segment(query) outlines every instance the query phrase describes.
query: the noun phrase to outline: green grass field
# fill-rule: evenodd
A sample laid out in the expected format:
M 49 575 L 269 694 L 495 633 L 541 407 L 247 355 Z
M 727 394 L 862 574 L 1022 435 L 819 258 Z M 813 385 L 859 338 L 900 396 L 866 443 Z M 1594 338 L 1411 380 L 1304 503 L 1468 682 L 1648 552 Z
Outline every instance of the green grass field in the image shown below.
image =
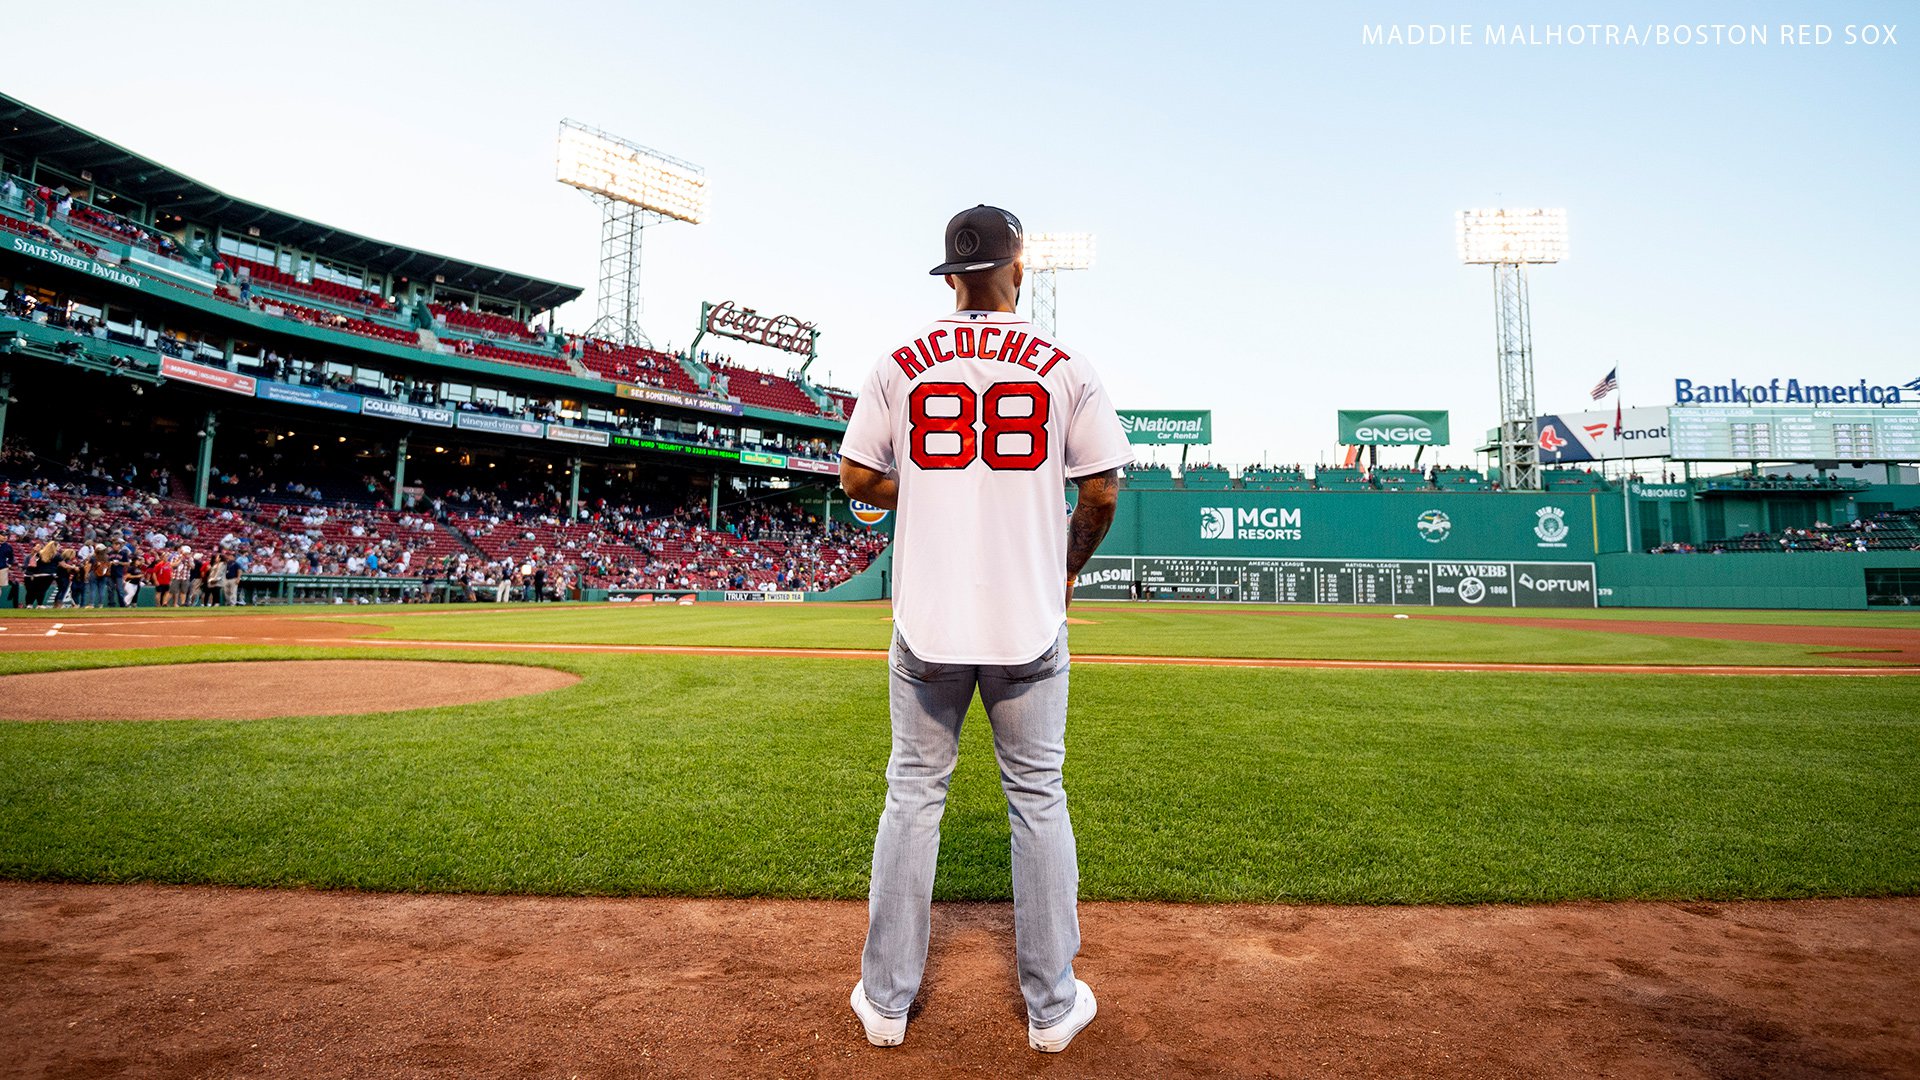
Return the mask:
M 1067 777 L 1088 899 L 1458 902 L 1643 897 L 1774 897 L 1916 894 L 1920 877 L 1920 679 L 1569 675 L 1090 666 L 1075 669 Z M 351 718 L 0 725 L 0 878 L 45 880 L 193 882 L 486 892 L 863 897 L 889 739 L 880 661 L 548 653 L 484 654 L 380 646 L 320 650 L 226 644 L 133 652 L 0 653 L 0 673 L 192 660 L 375 656 L 544 664 L 580 673 L 582 683 L 547 695 L 485 704 Z M 1659 663 L 1807 663 L 1805 647 L 1456 623 L 1272 617 L 1270 611 L 1141 609 L 1076 606 L 1075 651 L 1404 658 L 1607 660 Z M 363 608 L 325 613 L 388 626 L 401 638 L 883 647 L 888 634 L 883 607 L 647 607 L 408 613 Z M 945 899 L 1010 896 L 1006 822 L 984 717 L 975 709 L 947 815 L 937 894 Z
M 1552 628 L 1450 619 L 1426 609 L 1410 609 L 1408 619 L 1396 620 L 1378 608 L 1310 609 L 1259 606 L 1229 607 L 1087 604 L 1074 607 L 1073 649 L 1081 653 L 1171 656 L 1674 665 L 1856 665 L 1869 662 L 1802 645 L 1602 632 L 1607 612 L 1563 613 Z M 885 649 L 892 633 L 886 605 L 809 605 L 771 609 L 753 605 L 634 605 L 615 606 L 541 605 L 220 609 L 242 613 L 314 616 L 385 628 L 383 636 L 404 640 Z M 1833 624 L 1905 627 L 1918 617 L 1903 613 L 1848 613 L 1854 622 Z M 197 618 L 210 614 L 205 608 L 169 614 L 170 618 Z M 74 613 L 28 612 L 42 618 L 75 618 Z

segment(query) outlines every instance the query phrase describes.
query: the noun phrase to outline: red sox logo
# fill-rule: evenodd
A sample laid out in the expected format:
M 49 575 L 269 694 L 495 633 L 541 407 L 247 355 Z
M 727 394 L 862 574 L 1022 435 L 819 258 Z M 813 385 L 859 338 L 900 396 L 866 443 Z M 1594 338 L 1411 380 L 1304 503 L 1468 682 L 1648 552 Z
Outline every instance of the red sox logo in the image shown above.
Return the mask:
M 1567 440 L 1561 436 L 1554 425 L 1547 425 L 1541 431 L 1538 441 L 1538 447 L 1543 451 L 1551 453 L 1556 452 L 1568 444 Z

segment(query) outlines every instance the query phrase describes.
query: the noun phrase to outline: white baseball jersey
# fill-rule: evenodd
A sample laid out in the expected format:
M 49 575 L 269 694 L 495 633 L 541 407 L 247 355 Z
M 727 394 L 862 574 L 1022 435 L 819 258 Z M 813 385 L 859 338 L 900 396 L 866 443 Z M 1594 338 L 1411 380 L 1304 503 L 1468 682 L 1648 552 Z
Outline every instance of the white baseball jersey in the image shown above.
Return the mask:
M 1128 464 L 1132 451 L 1106 392 L 1087 360 L 1038 334 L 1030 323 L 1014 313 L 963 311 L 929 324 L 879 362 L 864 384 L 840 451 L 857 464 L 898 476 L 899 496 L 892 563 L 895 627 L 914 654 L 933 663 L 1019 665 L 1036 659 L 1053 643 L 1064 621 L 1068 521 L 1064 505 L 1065 481 Z

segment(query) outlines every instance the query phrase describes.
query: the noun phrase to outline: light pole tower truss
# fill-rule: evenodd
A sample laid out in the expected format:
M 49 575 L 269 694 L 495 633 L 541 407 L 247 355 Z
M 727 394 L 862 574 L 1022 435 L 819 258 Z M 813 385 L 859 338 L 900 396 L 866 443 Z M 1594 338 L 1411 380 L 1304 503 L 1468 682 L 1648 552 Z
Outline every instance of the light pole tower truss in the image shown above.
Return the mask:
M 1094 264 L 1095 240 L 1093 233 L 1077 233 L 1029 233 L 1023 241 L 1023 260 L 1030 279 L 1031 295 L 1031 320 L 1040 331 L 1050 337 L 1058 331 L 1057 272 L 1089 269 Z
M 568 119 L 562 121 L 559 134 L 556 179 L 589 194 L 602 212 L 596 318 L 588 333 L 624 345 L 651 346 L 641 324 L 643 309 L 641 278 L 644 231 L 649 226 L 672 219 L 698 225 L 707 214 L 709 194 L 705 170 L 698 166 Z
M 1566 217 L 1563 209 L 1476 209 L 1456 213 L 1458 252 L 1462 263 L 1492 265 L 1495 296 L 1496 363 L 1499 393 L 1498 445 L 1501 463 L 1501 482 L 1503 490 L 1539 490 L 1542 485 L 1534 426 L 1536 415 L 1527 265 L 1556 263 L 1566 258 Z

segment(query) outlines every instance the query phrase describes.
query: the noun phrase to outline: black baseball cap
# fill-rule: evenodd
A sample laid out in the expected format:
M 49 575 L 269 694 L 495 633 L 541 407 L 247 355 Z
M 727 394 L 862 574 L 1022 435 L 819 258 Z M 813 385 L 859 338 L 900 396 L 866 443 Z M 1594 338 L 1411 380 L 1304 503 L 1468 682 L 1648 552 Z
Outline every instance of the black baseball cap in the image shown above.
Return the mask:
M 1019 221 L 1011 212 L 982 204 L 955 215 L 948 223 L 945 236 L 945 261 L 931 270 L 930 275 L 963 274 L 994 269 L 1015 261 L 1022 255 L 1023 231 Z

